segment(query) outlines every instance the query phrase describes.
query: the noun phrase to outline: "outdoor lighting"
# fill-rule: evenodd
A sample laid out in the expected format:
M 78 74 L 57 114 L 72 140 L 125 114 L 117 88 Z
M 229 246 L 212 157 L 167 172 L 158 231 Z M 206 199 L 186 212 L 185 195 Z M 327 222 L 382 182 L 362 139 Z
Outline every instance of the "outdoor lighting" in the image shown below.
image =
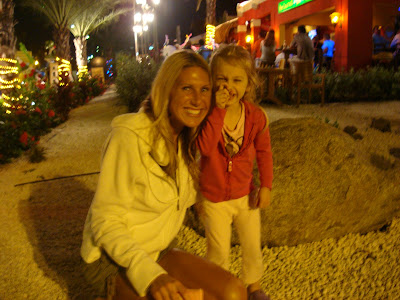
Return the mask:
M 140 12 L 137 12 L 134 16 L 134 22 L 141 22 L 142 16 Z
M 150 13 L 145 13 L 143 16 L 143 21 L 144 23 L 148 23 L 153 22 L 154 18 L 154 14 Z
M 154 0 L 152 1 L 154 5 L 159 5 L 160 4 L 160 0 Z
M 136 4 L 141 5 L 146 5 L 146 0 L 136 0 Z
M 133 31 L 136 33 L 142 33 L 143 30 L 141 25 L 136 25 L 134 26 L 133 27 Z
M 143 27 L 143 31 L 148 31 L 148 26 L 146 23 Z
M 205 40 L 206 46 L 207 48 L 211 49 L 213 48 L 211 44 L 215 37 L 215 26 L 210 24 L 207 24 L 206 27 L 206 42 Z
M 331 22 L 335 27 L 338 23 L 340 28 L 342 26 L 341 21 L 341 14 L 338 12 L 334 12 L 331 14 L 330 15 Z
M 73 28 L 71 29 L 75 28 L 75 25 L 74 24 L 71 24 L 70 28 Z
M 245 39 L 246 41 L 246 43 L 251 43 L 253 39 L 252 35 L 247 35 Z
M 34 63 L 36 66 L 39 65 L 39 61 L 37 59 Z

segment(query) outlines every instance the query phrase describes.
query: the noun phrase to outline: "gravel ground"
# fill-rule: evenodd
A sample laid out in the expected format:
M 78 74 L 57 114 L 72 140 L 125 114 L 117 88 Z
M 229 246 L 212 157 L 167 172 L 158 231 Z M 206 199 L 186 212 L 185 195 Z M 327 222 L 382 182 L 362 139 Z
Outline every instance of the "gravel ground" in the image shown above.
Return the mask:
M 85 299 L 84 292 L 86 287 L 79 272 L 79 248 L 83 223 L 96 186 L 101 146 L 110 130 L 109 123 L 114 116 L 125 111 L 115 105 L 115 91 L 109 88 L 106 94 L 93 100 L 89 104 L 72 111 L 70 119 L 42 138 L 41 144 L 46 150 L 46 160 L 37 164 L 30 163 L 25 155 L 9 164 L 0 166 L 0 183 L 2 188 L 0 197 L 0 300 L 39 299 Z M 394 219 L 390 226 L 384 230 L 363 235 L 351 234 L 337 240 L 329 239 L 293 247 L 263 248 L 265 270 L 262 282 L 264 288 L 275 299 L 400 299 L 400 219 Z M 391 120 L 395 132 L 399 131 L 400 101 L 380 103 L 330 104 L 323 107 L 316 105 L 302 105 L 298 108 L 286 106 L 279 107 L 271 105 L 265 105 L 271 122 L 281 118 L 311 116 L 332 122 L 337 121 L 341 127 L 352 124 L 362 130 L 369 126 L 372 117 L 385 117 Z M 199 236 L 191 229 L 184 227 L 179 234 L 181 246 L 191 252 L 204 256 L 205 248 L 205 239 Z M 240 276 L 240 246 L 235 246 L 232 250 L 231 271 Z

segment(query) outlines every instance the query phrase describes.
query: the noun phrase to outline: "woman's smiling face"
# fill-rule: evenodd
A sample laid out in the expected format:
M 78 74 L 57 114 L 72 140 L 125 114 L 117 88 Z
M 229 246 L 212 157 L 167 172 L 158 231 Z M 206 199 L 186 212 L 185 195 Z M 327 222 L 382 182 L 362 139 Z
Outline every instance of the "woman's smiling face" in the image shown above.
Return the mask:
M 175 132 L 179 134 L 183 127 L 195 127 L 199 126 L 209 111 L 211 103 L 211 87 L 209 75 L 205 70 L 200 67 L 188 67 L 183 69 L 180 75 L 173 86 L 170 96 L 169 109 L 171 126 Z

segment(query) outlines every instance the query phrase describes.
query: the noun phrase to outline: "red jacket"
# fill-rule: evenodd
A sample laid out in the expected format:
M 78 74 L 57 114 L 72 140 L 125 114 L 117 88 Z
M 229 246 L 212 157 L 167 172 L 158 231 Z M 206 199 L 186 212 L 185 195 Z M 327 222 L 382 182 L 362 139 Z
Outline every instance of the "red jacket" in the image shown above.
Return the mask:
M 215 107 L 208 117 L 204 126 L 197 140 L 197 145 L 201 152 L 200 177 L 200 189 L 204 197 L 213 202 L 217 202 L 226 201 L 232 199 L 237 199 L 249 194 L 254 187 L 252 182 L 253 176 L 252 174 L 254 161 L 256 158 L 259 171 L 261 187 L 272 188 L 273 171 L 272 154 L 271 149 L 269 129 L 265 127 L 267 121 L 266 116 L 262 110 L 257 106 L 244 100 L 245 108 L 245 125 L 244 140 L 239 152 L 232 157 L 229 156 L 225 148 L 225 144 L 222 132 L 226 110 Z M 232 171 L 227 171 L 230 165 Z

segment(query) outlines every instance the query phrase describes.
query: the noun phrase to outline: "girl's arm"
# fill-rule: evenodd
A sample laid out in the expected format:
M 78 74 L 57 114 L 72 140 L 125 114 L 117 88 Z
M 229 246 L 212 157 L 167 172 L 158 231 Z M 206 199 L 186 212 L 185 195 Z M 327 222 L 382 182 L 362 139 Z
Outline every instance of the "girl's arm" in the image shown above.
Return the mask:
M 226 104 L 229 98 L 229 93 L 228 88 L 226 84 L 221 84 L 215 94 L 216 101 L 216 105 L 208 116 L 196 141 L 197 146 L 201 153 L 201 155 L 208 156 L 215 150 L 221 137 L 222 129 L 224 124 L 224 120 L 226 112 Z
M 197 138 L 196 142 L 197 146 L 200 151 L 201 155 L 206 156 L 211 155 L 213 151 L 217 148 L 218 142 L 220 140 L 223 126 L 224 124 L 224 118 L 227 110 L 216 107 L 214 107 L 212 111 L 208 116 L 204 122 L 203 126 Z

